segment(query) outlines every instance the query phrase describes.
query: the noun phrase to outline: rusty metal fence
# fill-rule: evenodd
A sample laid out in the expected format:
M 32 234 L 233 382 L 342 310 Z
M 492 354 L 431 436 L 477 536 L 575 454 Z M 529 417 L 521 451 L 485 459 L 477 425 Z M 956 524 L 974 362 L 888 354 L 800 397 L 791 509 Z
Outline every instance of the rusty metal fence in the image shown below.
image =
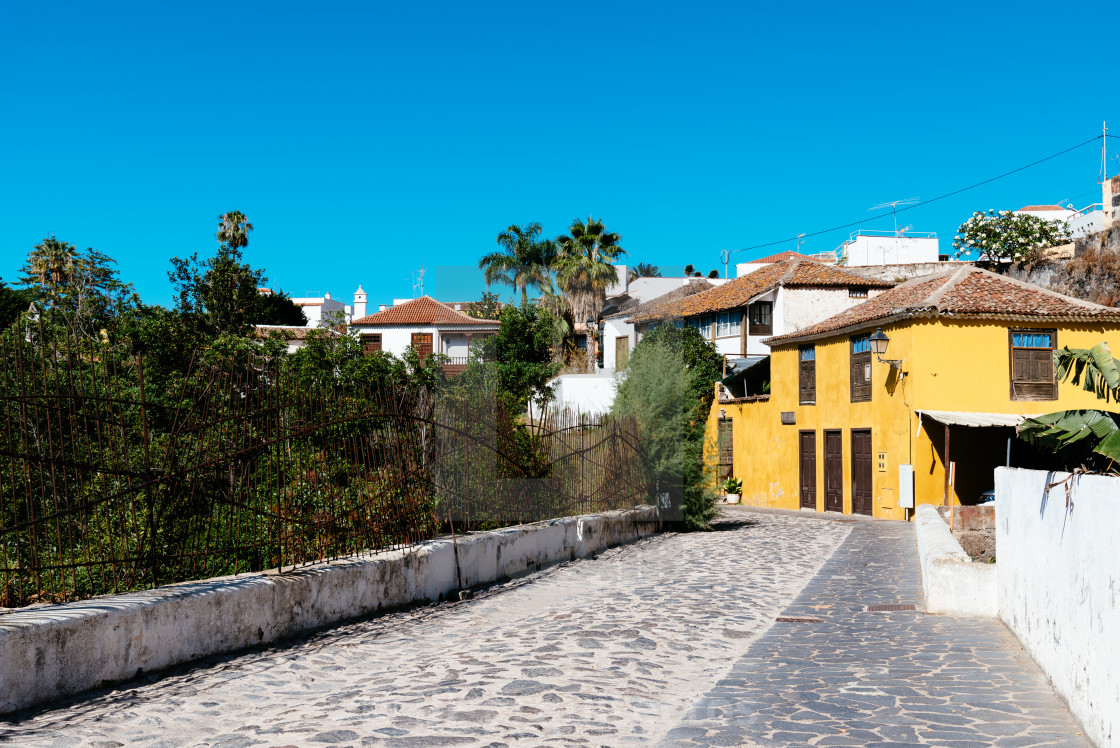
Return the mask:
M 270 568 L 287 569 L 317 561 L 414 545 L 442 533 L 484 529 L 645 503 L 647 491 L 633 421 L 607 419 L 597 425 L 562 416 L 528 427 L 505 414 L 491 386 L 436 389 L 387 385 L 374 387 L 306 386 L 279 360 L 249 359 L 217 365 L 194 360 L 186 374 L 154 383 L 143 358 L 119 354 L 99 342 L 69 338 L 45 342 L 33 327 L 0 343 L 0 582 L 0 608 L 61 601 Z

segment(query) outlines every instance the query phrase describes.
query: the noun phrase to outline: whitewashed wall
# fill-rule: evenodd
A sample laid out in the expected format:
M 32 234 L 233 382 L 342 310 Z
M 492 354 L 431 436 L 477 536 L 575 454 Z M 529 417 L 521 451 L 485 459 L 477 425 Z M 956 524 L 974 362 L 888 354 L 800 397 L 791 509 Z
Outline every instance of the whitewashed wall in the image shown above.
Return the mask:
M 380 333 L 382 337 L 382 350 L 398 357 L 402 356 L 411 344 L 413 333 L 431 333 L 433 337 L 433 352 L 442 352 L 451 357 L 464 357 L 468 355 L 466 331 L 443 330 L 447 335 L 443 335 L 432 325 L 379 325 L 377 326 L 355 326 L 351 328 L 359 333 Z M 484 331 L 472 331 L 472 338 L 480 338 L 488 334 L 493 334 L 493 330 Z
M 600 373 L 598 374 L 567 374 L 556 377 L 548 385 L 555 395 L 555 400 L 551 407 L 555 409 L 567 409 L 593 415 L 607 414 L 612 407 L 616 392 L 617 384 L 613 373 Z
M 623 316 L 604 319 L 603 335 L 604 371 L 609 372 L 615 371 L 617 367 L 616 354 L 616 337 L 626 337 L 629 341 L 629 351 L 632 353 L 637 343 L 637 334 L 632 323 L 626 322 Z
M 1117 551 L 1117 536 L 1120 531 L 1120 477 L 1080 476 L 1072 481 L 1068 504 L 1065 484 L 1046 491 L 1046 485 L 1065 479 L 1067 474 L 1010 468 L 996 469 L 996 559 L 999 614 L 1054 683 L 1084 727 L 1087 737 L 1098 746 L 1120 746 L 1120 555 Z
M 939 258 L 939 240 L 935 238 L 880 236 L 859 235 L 853 242 L 845 243 L 846 266 L 859 266 L 922 262 L 937 262 Z
M 785 334 L 794 332 L 827 319 L 867 300 L 866 298 L 851 298 L 847 288 L 782 288 L 782 326 L 780 331 L 775 327 L 775 334 Z

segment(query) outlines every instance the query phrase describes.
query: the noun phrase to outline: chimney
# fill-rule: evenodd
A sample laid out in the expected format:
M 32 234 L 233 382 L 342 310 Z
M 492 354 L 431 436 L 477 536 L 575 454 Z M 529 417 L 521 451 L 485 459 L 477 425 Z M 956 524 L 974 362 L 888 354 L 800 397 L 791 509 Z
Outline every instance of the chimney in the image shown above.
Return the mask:
M 367 295 L 360 284 L 354 295 L 353 318 L 356 319 L 366 316 L 367 302 Z
M 331 299 L 331 295 L 329 291 L 325 293 L 324 298 L 325 300 L 329 300 Z

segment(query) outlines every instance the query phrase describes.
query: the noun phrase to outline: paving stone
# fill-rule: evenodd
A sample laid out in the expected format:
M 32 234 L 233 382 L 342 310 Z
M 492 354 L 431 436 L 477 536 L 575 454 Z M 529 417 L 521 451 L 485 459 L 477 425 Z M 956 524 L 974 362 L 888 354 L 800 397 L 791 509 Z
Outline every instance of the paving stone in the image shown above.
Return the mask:
M 751 745 L 762 747 L 811 744 L 836 748 L 869 744 L 986 745 L 1087 745 L 1046 679 L 999 621 L 931 616 L 916 612 L 869 613 L 869 603 L 922 603 L 912 525 L 735 507 L 726 509 L 714 533 L 666 534 L 479 591 L 471 600 L 395 612 L 331 629 L 282 646 L 220 657 L 0 721 L 0 742 L 21 746 L 183 748 L 438 746 L 508 746 Z M 778 615 L 818 618 L 822 623 L 774 623 Z

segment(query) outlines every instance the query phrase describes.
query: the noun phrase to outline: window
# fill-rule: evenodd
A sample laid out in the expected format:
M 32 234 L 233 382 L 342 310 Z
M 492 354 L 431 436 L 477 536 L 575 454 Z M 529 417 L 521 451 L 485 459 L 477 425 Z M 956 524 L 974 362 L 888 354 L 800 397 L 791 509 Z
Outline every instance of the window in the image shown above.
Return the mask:
M 1012 400 L 1054 400 L 1058 397 L 1053 355 L 1056 345 L 1056 329 L 1013 329 L 1009 330 L 1010 360 L 1010 395 Z
M 772 318 L 772 302 L 766 301 L 761 301 L 751 304 L 748 309 L 749 321 L 749 332 L 753 335 L 769 335 L 773 334 Z
M 706 339 L 711 339 L 712 333 L 712 316 L 705 316 L 703 317 L 694 317 L 687 320 L 688 326 L 698 329 L 702 337 Z
M 716 318 L 716 337 L 736 337 L 740 335 L 740 325 L 741 315 L 739 311 L 720 313 Z
M 364 354 L 368 354 L 381 351 L 382 345 L 381 334 L 365 333 L 361 333 L 360 338 Z
M 849 287 L 849 298 L 868 298 L 868 287 Z
M 815 404 L 815 346 L 811 345 L 799 346 L 799 404 L 806 405 Z
M 850 338 L 851 349 L 850 374 L 851 402 L 871 402 L 871 358 L 869 334 Z

